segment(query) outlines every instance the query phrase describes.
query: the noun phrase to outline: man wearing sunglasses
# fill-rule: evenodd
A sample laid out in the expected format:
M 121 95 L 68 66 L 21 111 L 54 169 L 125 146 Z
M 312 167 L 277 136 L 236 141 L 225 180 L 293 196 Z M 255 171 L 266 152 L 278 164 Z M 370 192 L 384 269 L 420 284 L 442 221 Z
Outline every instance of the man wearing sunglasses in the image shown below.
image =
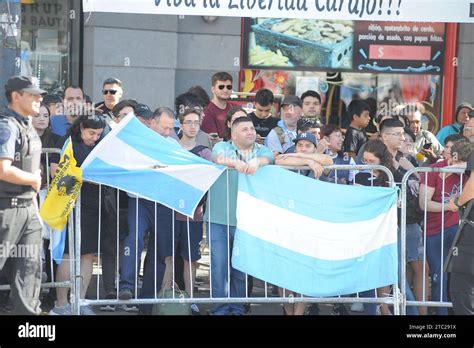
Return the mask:
M 204 118 L 201 125 L 202 130 L 210 135 L 214 142 L 216 142 L 223 139 L 225 132 L 225 122 L 227 113 L 231 110 L 234 105 L 228 101 L 232 93 L 232 88 L 233 78 L 228 72 L 218 72 L 212 76 L 212 89 L 213 96 L 210 103 L 204 110 Z
M 111 119 L 107 121 L 114 120 L 114 116 L 112 110 L 118 103 L 123 94 L 122 83 L 119 79 L 115 78 L 109 78 L 104 81 L 103 86 L 102 92 L 103 98 L 103 102 L 96 103 L 95 106 L 96 109 L 101 111 L 103 115 L 107 115 Z

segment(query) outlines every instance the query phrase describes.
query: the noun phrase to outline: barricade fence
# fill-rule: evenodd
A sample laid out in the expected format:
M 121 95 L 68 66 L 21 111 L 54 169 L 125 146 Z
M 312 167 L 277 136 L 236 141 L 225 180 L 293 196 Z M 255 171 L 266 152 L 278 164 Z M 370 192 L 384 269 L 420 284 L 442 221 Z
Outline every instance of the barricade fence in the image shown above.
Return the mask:
M 42 284 L 42 288 L 69 288 L 73 314 L 81 314 L 81 306 L 124 306 L 133 309 L 134 305 L 168 304 L 173 303 L 190 304 L 213 303 L 267 304 L 274 303 L 282 304 L 303 303 L 348 304 L 346 303 L 381 304 L 392 306 L 393 314 L 407 315 L 407 308 L 434 307 L 438 310 L 453 306 L 446 298 L 447 292 L 445 285 L 448 276 L 441 271 L 437 273 L 430 272 L 430 262 L 441 265 L 442 271 L 452 235 L 456 232 L 457 225 L 445 226 L 447 196 L 441 202 L 439 233 L 440 240 L 434 245 L 439 245 L 438 256 L 431 249 L 427 253 L 427 239 L 430 246 L 432 236 L 427 237 L 428 223 L 430 219 L 428 185 L 423 185 L 425 193 L 419 203 L 424 212 L 417 231 L 422 241 L 422 252 L 416 272 L 421 273 L 421 286 L 407 281 L 407 265 L 411 266 L 413 260 L 407 260 L 407 253 L 413 238 L 407 235 L 407 228 L 412 229 L 407 222 L 407 193 L 410 188 L 410 180 L 414 175 L 427 182 L 429 173 L 439 175 L 442 180 L 441 188 L 444 193 L 446 186 L 446 178 L 452 175 L 460 176 L 457 193 L 461 193 L 464 169 L 454 168 L 415 168 L 407 172 L 401 183 L 395 183 L 391 172 L 383 166 L 351 165 L 324 166 L 326 170 L 334 171 L 334 184 L 338 184 L 338 172 L 351 170 L 358 171 L 384 171 L 389 179 L 389 186 L 401 184 L 400 203 L 401 211 L 399 225 L 400 264 L 399 277 L 399 284 L 394 284 L 383 293 L 375 292 L 375 296 L 362 297 L 359 293 L 351 296 L 343 295 L 335 297 L 315 298 L 280 290 L 279 296 L 272 296 L 271 291 L 272 285 L 263 281 L 263 290 L 259 297 L 251 293 L 251 283 L 255 284 L 252 277 L 245 275 L 245 296 L 231 297 L 231 291 L 227 291 L 226 297 L 213 297 L 211 245 L 207 239 L 212 232 L 209 222 L 200 222 L 200 229 L 202 240 L 199 244 L 199 248 L 208 252 L 206 260 L 186 262 L 187 272 L 182 270 L 182 266 L 176 264 L 176 247 L 179 241 L 175 240 L 178 213 L 171 211 L 171 254 L 166 261 L 158 258 L 161 227 L 160 218 L 160 204 L 148 202 L 144 209 L 153 212 L 152 219 L 146 222 L 153 227 L 146 237 L 135 232 L 134 247 L 128 251 L 135 255 L 132 271 L 133 279 L 131 295 L 125 300 L 121 295 L 121 278 L 123 274 L 123 242 L 128 229 L 130 216 L 135 214 L 134 225 L 137 232 L 143 220 L 136 217 L 142 205 L 141 199 L 125 198 L 132 206 L 124 207 L 124 191 L 113 190 L 114 202 L 116 214 L 112 217 L 104 215 L 103 203 L 104 199 L 103 192 L 104 186 L 99 184 L 98 221 L 108 221 L 97 225 L 97 248 L 94 253 L 96 261 L 95 273 L 97 273 L 95 298 L 85 299 L 81 291 L 90 281 L 90 277 L 81 273 L 81 245 L 82 241 L 81 222 L 81 197 L 77 200 L 74 211 L 69 218 L 67 233 L 69 242 L 65 250 L 68 255 L 69 279 L 56 281 L 52 250 L 43 250 L 51 256 L 45 267 L 51 269 L 51 280 Z M 188 260 L 193 260 L 192 247 L 196 248 L 196 242 L 191 240 L 194 220 L 180 218 L 178 225 L 185 225 L 185 239 L 187 248 L 180 256 L 186 255 Z M 104 274 L 104 259 L 111 256 L 106 253 L 112 254 L 113 264 L 113 291 L 102 295 L 102 282 L 107 275 L 110 279 L 110 266 L 108 269 L 109 275 Z M 178 281 L 177 276 L 181 272 L 186 273 L 189 297 L 183 297 L 174 290 Z M 173 290 L 170 297 L 158 297 L 161 287 L 156 280 L 157 274 L 163 275 L 164 283 L 168 278 L 168 283 Z M 140 279 L 146 274 L 141 275 L 147 267 L 154 270 L 146 275 L 152 278 L 151 296 L 142 297 L 140 293 L 144 282 L 150 283 L 150 279 Z M 208 282 L 196 284 L 195 277 L 196 268 L 208 278 Z M 49 175 L 49 156 L 53 153 L 59 153 L 58 149 L 43 149 L 46 156 L 46 167 Z M 429 287 L 433 284 L 440 284 L 438 296 L 429 296 Z M 110 224 L 114 227 L 113 236 L 114 246 L 110 249 Z M 227 259 L 227 274 L 232 274 L 230 255 Z M 232 275 L 227 277 L 225 287 L 230 290 Z M 306 167 L 284 167 L 296 171 L 310 169 Z M 212 202 L 209 195 L 207 204 L 224 204 L 221 202 Z M 0 290 L 9 290 L 9 285 L 1 285 Z M 226 170 L 227 184 L 230 170 Z M 104 245 L 109 246 L 104 254 Z M 47 186 L 51 183 L 47 175 Z M 228 243 L 227 256 L 231 247 Z M 415 281 L 420 282 L 420 274 Z M 231 209 L 227 201 L 227 210 Z M 146 238 L 149 244 L 145 248 Z M 108 192 L 107 199 L 112 197 Z M 227 225 L 228 238 L 230 232 Z M 445 235 L 446 229 L 450 235 Z
M 50 245 L 52 234 L 51 228 L 45 224 L 43 224 L 43 237 L 42 260 L 44 264 L 43 270 L 46 275 L 46 279 L 43 279 L 41 286 L 43 289 L 64 288 L 71 288 L 71 281 L 69 280 L 59 282 L 55 280 L 55 266 Z M 54 154 L 59 154 L 62 150 L 54 148 L 42 148 L 41 168 L 43 175 L 43 184 L 38 195 L 39 205 L 40 206 L 45 198 L 52 179 L 51 178 L 51 156 Z M 68 222 L 69 226 L 68 230 L 71 238 L 73 236 L 72 231 L 72 215 Z M 10 285 L 0 285 L 0 291 L 6 291 L 10 290 Z
M 450 200 L 462 192 L 464 169 L 460 168 L 419 167 L 409 170 L 404 176 L 401 183 L 401 208 L 400 231 L 401 265 L 400 269 L 401 287 L 401 315 L 407 314 L 407 306 L 415 306 L 420 314 L 428 314 L 428 307 L 435 307 L 436 314 L 443 315 L 448 314 L 447 308 L 452 306 L 448 294 L 449 284 L 448 280 L 449 275 L 443 271 L 447 254 L 452 245 L 454 237 L 458 230 L 459 218 L 457 211 L 450 211 L 448 205 Z M 407 215 L 410 211 L 409 207 L 410 201 L 415 196 L 422 211 L 422 216 L 419 222 L 408 221 Z M 407 285 L 407 265 L 412 272 L 412 283 Z M 416 194 L 411 193 L 417 189 L 412 183 L 422 182 Z
M 193 221 L 157 203 L 128 196 L 128 221 L 124 222 L 123 215 L 123 192 L 116 189 L 114 206 L 119 213 L 112 217 L 105 216 L 104 204 L 111 204 L 104 201 L 104 186 L 99 185 L 99 198 L 98 221 L 96 251 L 98 265 L 102 265 L 102 272 L 97 268 L 95 298 L 81 299 L 81 285 L 87 287 L 87 277 L 80 273 L 84 266 L 81 262 L 81 243 L 89 244 L 84 238 L 83 226 L 78 221 L 84 221 L 84 205 L 76 201 L 74 245 L 75 257 L 70 257 L 74 262 L 74 271 L 73 275 L 75 299 L 71 299 L 73 313 L 80 314 L 83 306 L 100 306 L 104 307 L 123 306 L 130 310 L 136 305 L 140 305 L 143 313 L 150 313 L 151 304 L 168 304 L 172 303 L 193 304 L 211 303 L 216 304 L 268 304 L 272 303 L 287 304 L 296 304 L 323 303 L 330 304 L 361 303 L 392 306 L 394 314 L 399 314 L 399 291 L 398 284 L 393 284 L 381 294 L 374 290 L 373 295 L 361 294 L 349 294 L 331 297 L 309 297 L 280 288 L 278 296 L 270 293 L 272 284 L 244 275 L 245 287 L 235 298 L 233 293 L 231 280 L 234 276 L 230 256 L 232 247 L 229 221 L 226 227 L 227 241 L 226 259 L 218 262 L 226 262 L 225 284 L 221 284 L 226 290 L 214 289 L 212 277 L 213 273 L 213 247 L 210 241 L 213 232 L 210 222 Z M 347 166 L 337 165 L 324 168 L 333 171 L 337 182 L 338 171 L 358 170 L 373 171 L 384 171 L 389 179 L 388 186 L 394 187 L 393 174 L 383 166 Z M 199 261 L 200 272 L 209 280 L 196 286 L 195 277 L 198 259 L 196 255 L 196 248 L 208 250 L 207 259 Z M 104 261 L 114 259 L 113 275 L 114 279 L 113 290 L 109 288 L 101 295 L 102 283 L 110 282 L 110 267 L 106 270 Z M 184 279 L 185 297 L 177 290 L 178 274 Z M 213 202 L 208 194 L 206 202 L 210 208 L 213 204 L 226 204 L 227 214 L 230 208 L 229 202 Z M 263 289 L 258 296 L 251 293 L 256 282 L 263 283 Z M 160 290 L 162 284 L 173 289 L 167 297 L 160 296 Z M 110 240 L 113 234 L 114 248 L 107 248 L 103 241 Z M 128 236 L 123 237 L 123 223 L 129 226 Z M 176 256 L 181 256 L 185 266 L 175 264 Z M 167 241 L 171 246 L 170 251 L 162 250 Z M 231 170 L 226 170 L 227 188 L 229 188 L 229 174 Z M 295 170 L 306 170 L 306 167 L 286 167 Z M 181 254 L 177 255 L 177 246 L 181 241 Z M 114 232 L 110 230 L 111 221 L 115 221 Z M 207 247 L 205 249 L 200 239 L 206 240 Z M 144 253 L 146 234 L 148 238 L 148 244 Z M 172 222 L 167 225 L 166 217 Z M 139 271 L 143 270 L 142 281 Z M 109 200 L 111 194 L 106 194 Z M 163 279 L 161 284 L 157 279 Z M 222 290 L 226 295 L 222 297 Z

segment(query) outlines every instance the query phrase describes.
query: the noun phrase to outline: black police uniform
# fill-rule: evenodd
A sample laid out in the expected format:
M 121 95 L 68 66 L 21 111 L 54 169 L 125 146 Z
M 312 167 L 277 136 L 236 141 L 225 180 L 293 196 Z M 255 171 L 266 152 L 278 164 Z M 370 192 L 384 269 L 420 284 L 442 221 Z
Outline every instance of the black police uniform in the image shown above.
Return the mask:
M 466 215 L 465 219 L 461 220 L 460 228 L 453 244 L 452 257 L 448 265 L 448 272 L 450 272 L 450 283 L 449 292 L 453 306 L 453 310 L 456 315 L 474 315 L 474 203 L 470 204 L 465 204 L 470 208 L 469 212 L 462 212 Z M 471 171 L 470 180 L 474 174 L 474 152 L 472 152 L 469 157 L 466 171 Z
M 36 206 L 32 203 L 37 195 L 30 185 L 18 185 L 0 180 L 0 247 L 0 270 L 4 270 L 8 276 L 11 287 L 11 294 L 16 314 L 38 314 L 40 310 L 40 303 L 39 299 L 42 273 L 41 264 L 42 227 Z M 26 172 L 33 173 L 40 168 L 41 146 L 41 141 L 29 119 L 21 116 L 9 108 L 6 108 L 0 112 L 0 158 L 12 160 L 12 165 Z

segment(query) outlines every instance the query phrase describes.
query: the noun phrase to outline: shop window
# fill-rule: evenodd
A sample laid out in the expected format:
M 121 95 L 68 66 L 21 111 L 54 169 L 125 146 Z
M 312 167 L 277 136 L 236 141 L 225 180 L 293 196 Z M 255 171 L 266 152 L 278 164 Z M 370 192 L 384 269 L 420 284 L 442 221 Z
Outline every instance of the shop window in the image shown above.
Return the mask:
M 77 53 L 72 54 L 71 50 L 72 28 L 79 20 L 80 11 L 76 14 L 71 1 L 57 0 L 22 0 L 21 13 L 22 17 L 21 28 L 21 74 L 33 76 L 38 79 L 41 87 L 51 93 L 61 93 L 68 85 L 78 82 L 72 81 L 72 76 L 76 74 L 70 69 L 73 65 L 72 59 Z

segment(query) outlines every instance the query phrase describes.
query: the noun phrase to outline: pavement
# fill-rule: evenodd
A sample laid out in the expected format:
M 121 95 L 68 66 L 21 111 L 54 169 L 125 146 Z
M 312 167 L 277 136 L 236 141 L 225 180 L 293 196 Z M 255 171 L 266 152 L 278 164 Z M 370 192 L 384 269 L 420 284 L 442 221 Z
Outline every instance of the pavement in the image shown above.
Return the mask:
M 210 297 L 209 280 L 209 253 L 208 249 L 203 249 L 197 272 L 194 296 L 199 297 Z M 89 299 L 106 298 L 102 286 L 101 267 L 95 263 L 93 271 L 93 275 L 86 297 Z M 249 310 L 248 315 L 283 315 L 283 309 L 282 305 L 277 303 L 259 304 L 254 303 L 248 306 Z M 331 304 L 318 304 L 319 315 L 332 315 L 337 314 L 358 315 L 362 313 L 350 311 L 351 304 L 340 305 L 337 307 Z M 252 297 L 265 297 L 265 292 L 268 297 L 277 297 L 278 295 L 274 290 L 272 285 L 254 278 L 254 284 L 252 292 Z M 133 307 L 116 306 L 114 311 L 102 311 L 98 305 L 92 308 L 97 315 L 139 315 L 139 311 L 132 311 Z M 50 310 L 53 305 L 52 300 L 48 298 L 49 289 L 42 289 L 42 310 L 45 314 Z M 6 315 L 13 314 L 11 306 L 0 294 L 0 315 Z M 199 304 L 200 315 L 206 315 L 213 304 L 208 303 L 204 304 Z M 142 261 L 141 274 L 143 274 L 143 263 Z M 344 313 L 337 313 L 342 311 Z

